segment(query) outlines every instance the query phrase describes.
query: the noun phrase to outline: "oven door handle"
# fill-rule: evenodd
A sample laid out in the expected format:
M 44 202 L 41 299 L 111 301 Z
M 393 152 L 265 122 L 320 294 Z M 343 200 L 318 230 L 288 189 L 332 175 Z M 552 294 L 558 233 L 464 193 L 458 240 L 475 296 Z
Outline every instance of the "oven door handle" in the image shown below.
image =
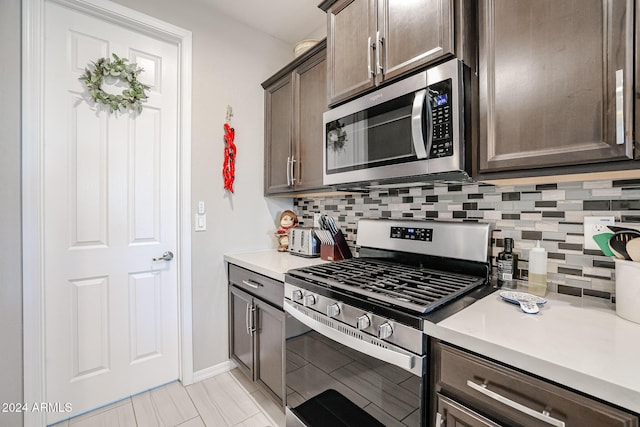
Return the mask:
M 336 330 L 331 327 L 312 318 L 299 311 L 294 304 L 289 301 L 285 300 L 283 305 L 286 312 L 299 321 L 314 330 L 331 339 L 358 351 L 406 370 L 418 376 L 422 376 L 424 372 L 424 360 L 425 356 L 418 356 L 411 353 L 398 347 L 392 348 L 393 344 L 387 344 L 389 348 L 384 348 L 359 339 Z M 333 322 L 330 318 L 328 322 Z
M 427 94 L 427 89 L 423 89 L 416 92 L 413 103 L 411 119 L 412 139 L 417 158 L 420 159 L 427 159 L 430 150 L 432 137 L 432 117 L 430 104 L 427 100 L 427 107 L 428 131 L 427 140 L 425 141 L 423 131 L 424 107 Z

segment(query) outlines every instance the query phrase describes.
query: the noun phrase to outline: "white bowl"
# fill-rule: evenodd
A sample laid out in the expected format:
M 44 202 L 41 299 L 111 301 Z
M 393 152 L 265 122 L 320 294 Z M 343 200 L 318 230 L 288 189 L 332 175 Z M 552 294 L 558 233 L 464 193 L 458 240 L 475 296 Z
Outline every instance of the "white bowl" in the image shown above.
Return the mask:
M 297 43 L 294 49 L 294 56 L 297 57 L 299 56 L 314 46 L 319 42 L 319 40 L 313 39 L 306 39 Z

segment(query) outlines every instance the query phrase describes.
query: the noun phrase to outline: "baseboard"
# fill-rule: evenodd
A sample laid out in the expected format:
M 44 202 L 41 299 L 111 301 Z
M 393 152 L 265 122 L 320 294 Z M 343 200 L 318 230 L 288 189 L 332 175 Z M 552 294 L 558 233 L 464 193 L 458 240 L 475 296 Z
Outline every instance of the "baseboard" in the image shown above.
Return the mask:
M 229 360 L 198 371 L 193 373 L 193 384 L 215 376 L 225 372 L 227 372 L 235 368 L 237 366 L 233 361 Z

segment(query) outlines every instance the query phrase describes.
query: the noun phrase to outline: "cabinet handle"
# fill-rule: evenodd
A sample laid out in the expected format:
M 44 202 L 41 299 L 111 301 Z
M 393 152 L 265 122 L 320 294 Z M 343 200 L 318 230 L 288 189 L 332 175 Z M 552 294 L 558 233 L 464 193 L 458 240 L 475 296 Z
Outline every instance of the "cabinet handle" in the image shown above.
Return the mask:
M 260 283 L 254 282 L 250 280 L 243 280 L 242 283 L 252 288 L 257 289 L 262 286 L 264 286 Z
M 616 70 L 615 76 L 616 84 L 615 90 L 616 114 L 616 144 L 621 145 L 625 143 L 624 114 L 624 73 L 622 69 L 619 70 Z
M 252 304 L 247 303 L 245 313 L 245 317 L 246 331 L 248 335 L 251 335 L 250 328 L 250 305 Z
M 255 327 L 256 322 L 255 315 L 256 311 L 256 307 L 252 304 L 251 303 L 250 310 L 250 317 L 249 315 L 250 323 L 250 327 L 249 332 L 251 336 L 253 336 L 256 330 L 256 325 Z
M 290 186 L 291 184 L 291 177 L 290 173 L 291 171 L 290 166 L 291 162 L 291 158 L 289 155 L 287 158 L 286 172 L 287 176 L 287 186 Z
M 535 418 L 548 424 L 557 427 L 565 427 L 565 423 L 562 421 L 555 418 L 551 417 L 547 411 L 539 412 L 505 397 L 488 389 L 485 384 L 481 385 L 475 383 L 470 380 L 467 380 L 467 386 L 477 391 L 490 398 L 514 409 L 525 414 Z
M 372 62 L 371 58 L 372 54 L 372 47 L 371 38 L 369 35 L 367 42 L 367 56 L 368 74 L 371 78 L 375 76 L 374 72 L 372 68 Z
M 383 67 L 380 60 L 380 55 L 381 45 L 383 44 L 384 40 L 380 38 L 380 33 L 378 30 L 376 33 L 376 48 L 375 46 L 376 54 L 376 74 L 382 74 L 383 72 Z
M 289 185 L 295 185 L 296 177 L 295 179 L 294 166 L 295 161 L 296 163 L 295 156 L 291 156 L 290 167 L 291 184 Z

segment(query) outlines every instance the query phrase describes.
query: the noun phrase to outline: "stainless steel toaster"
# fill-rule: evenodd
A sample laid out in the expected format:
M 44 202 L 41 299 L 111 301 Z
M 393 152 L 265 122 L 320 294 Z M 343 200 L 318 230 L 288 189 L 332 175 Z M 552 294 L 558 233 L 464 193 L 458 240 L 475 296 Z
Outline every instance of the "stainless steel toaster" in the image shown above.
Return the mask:
M 291 254 L 306 257 L 320 257 L 320 241 L 316 236 L 312 228 L 301 228 L 296 227 L 289 230 L 289 244 L 288 249 Z

